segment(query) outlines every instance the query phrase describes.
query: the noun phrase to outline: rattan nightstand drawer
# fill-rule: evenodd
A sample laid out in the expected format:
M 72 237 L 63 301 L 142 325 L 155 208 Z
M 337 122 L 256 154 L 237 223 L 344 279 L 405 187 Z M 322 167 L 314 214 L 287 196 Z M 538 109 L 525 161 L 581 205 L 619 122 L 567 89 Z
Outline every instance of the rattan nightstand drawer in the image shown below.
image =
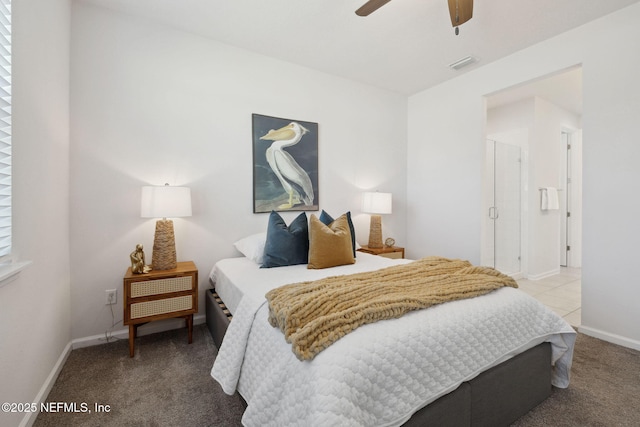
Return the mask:
M 392 259 L 402 259 L 403 257 L 403 253 L 401 252 L 389 252 L 387 253 L 380 253 L 379 256 L 380 256 Z
M 155 280 L 150 280 L 131 283 L 131 298 L 134 298 L 146 296 L 157 295 L 174 292 L 187 291 L 191 290 L 193 285 L 193 281 L 191 276 L 181 276 L 183 277 L 178 277 Z
M 367 246 L 361 246 L 357 251 L 367 253 L 374 255 L 382 256 L 387 258 L 398 259 L 403 259 L 405 251 L 403 247 L 399 247 L 393 246 L 391 247 L 385 246 L 381 248 L 370 248 Z
M 190 294 L 185 296 L 178 297 L 135 303 L 131 304 L 131 319 L 137 319 L 182 311 L 193 309 L 193 298 Z

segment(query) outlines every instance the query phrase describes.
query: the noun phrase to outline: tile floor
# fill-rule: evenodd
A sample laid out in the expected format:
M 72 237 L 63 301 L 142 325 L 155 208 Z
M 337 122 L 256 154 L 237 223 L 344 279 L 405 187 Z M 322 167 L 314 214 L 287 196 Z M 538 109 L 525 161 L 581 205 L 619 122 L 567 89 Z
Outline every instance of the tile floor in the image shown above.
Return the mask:
M 577 268 L 570 268 L 562 267 L 560 274 L 538 280 L 519 279 L 517 282 L 520 288 L 549 307 L 558 314 L 566 319 L 568 323 L 575 327 L 581 326 L 581 270 Z

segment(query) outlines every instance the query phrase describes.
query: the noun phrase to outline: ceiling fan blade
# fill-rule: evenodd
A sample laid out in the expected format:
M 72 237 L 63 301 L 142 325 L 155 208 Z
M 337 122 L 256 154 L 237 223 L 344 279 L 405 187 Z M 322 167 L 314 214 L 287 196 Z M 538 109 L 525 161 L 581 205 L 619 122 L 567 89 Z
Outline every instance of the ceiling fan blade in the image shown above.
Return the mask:
M 449 9 L 452 25 L 454 27 L 461 25 L 471 19 L 473 15 L 473 0 L 448 0 Z
M 370 0 L 362 6 L 355 11 L 358 16 L 367 16 L 375 11 L 390 1 L 391 0 Z

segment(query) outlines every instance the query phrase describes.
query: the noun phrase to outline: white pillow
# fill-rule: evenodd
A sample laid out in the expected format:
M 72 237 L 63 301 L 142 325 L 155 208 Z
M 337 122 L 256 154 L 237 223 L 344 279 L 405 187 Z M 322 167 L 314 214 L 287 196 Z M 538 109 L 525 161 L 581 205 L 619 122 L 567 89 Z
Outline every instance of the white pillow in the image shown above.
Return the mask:
M 266 239 L 266 232 L 261 232 L 243 238 L 234 243 L 235 248 L 239 251 L 246 257 L 258 264 L 263 265 L 263 260 L 264 250 Z

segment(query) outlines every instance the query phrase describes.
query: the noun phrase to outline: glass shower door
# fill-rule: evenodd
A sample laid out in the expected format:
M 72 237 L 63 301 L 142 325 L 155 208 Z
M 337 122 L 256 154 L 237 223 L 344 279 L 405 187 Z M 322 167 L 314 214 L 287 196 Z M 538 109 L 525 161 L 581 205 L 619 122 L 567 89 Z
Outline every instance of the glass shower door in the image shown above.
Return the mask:
M 493 172 L 490 176 L 491 194 L 492 202 L 488 212 L 489 226 L 489 233 L 493 240 L 493 267 L 506 274 L 514 275 L 521 272 L 521 147 L 490 140 L 488 142 L 489 165 L 492 166 Z

